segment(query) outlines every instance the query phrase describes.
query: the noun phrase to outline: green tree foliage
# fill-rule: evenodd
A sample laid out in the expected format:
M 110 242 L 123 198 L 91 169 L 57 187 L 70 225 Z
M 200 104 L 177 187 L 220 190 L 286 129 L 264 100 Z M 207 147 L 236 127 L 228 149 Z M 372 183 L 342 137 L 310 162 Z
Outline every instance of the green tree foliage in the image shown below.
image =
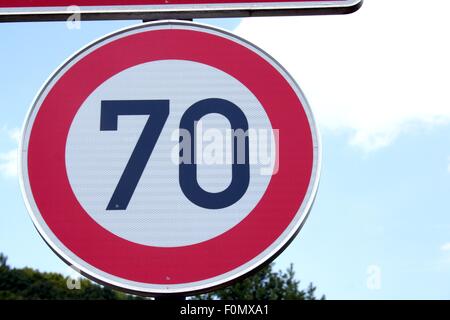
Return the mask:
M 268 265 L 257 273 L 238 282 L 233 285 L 217 291 L 196 297 L 197 299 L 206 300 L 316 300 L 315 293 L 316 288 L 310 283 L 306 290 L 300 290 L 300 281 L 295 279 L 295 274 L 292 263 L 289 268 L 284 272 L 280 270 L 277 272 L 273 271 L 273 265 Z M 320 298 L 325 300 L 325 295 Z
M 6 256 L 0 253 L 0 299 L 43 299 L 47 300 L 54 299 L 63 300 L 61 299 L 83 300 L 134 299 L 138 299 L 132 296 L 117 292 L 111 289 L 94 284 L 90 281 L 85 279 L 78 279 L 77 288 L 69 289 L 68 283 L 73 283 L 74 280 L 57 273 L 43 273 L 30 268 L 16 269 L 8 266 Z
M 95 284 L 86 279 L 78 279 L 77 288 L 69 289 L 70 284 L 74 285 L 74 280 L 57 273 L 45 273 L 29 268 L 20 269 L 12 268 L 8 265 L 6 256 L 0 253 L 0 299 L 49 299 L 96 300 L 116 299 L 120 300 L 131 299 L 143 299 L 137 297 L 118 292 L 106 287 Z M 315 300 L 315 287 L 311 284 L 304 290 L 299 289 L 300 281 L 295 279 L 295 273 L 292 265 L 284 272 L 273 272 L 273 265 L 269 265 L 252 276 L 246 278 L 229 287 L 210 293 L 189 298 L 191 299 L 212 300 Z

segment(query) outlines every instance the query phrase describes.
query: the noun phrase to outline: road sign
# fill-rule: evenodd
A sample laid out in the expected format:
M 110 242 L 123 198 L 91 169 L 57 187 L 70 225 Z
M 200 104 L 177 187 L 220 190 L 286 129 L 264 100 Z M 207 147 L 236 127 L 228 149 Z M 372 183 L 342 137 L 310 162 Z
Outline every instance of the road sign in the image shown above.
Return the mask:
M 78 0 L 75 6 L 73 1 L 39 0 L 13 0 L 0 3 L 0 21 L 38 21 L 65 20 L 76 14 L 81 14 L 82 20 L 131 19 L 155 20 L 160 19 L 185 19 L 215 17 L 236 17 L 259 16 L 288 15 L 329 14 L 342 14 L 354 12 L 361 6 L 363 0 L 284 0 L 280 1 L 272 0 L 143 0 L 120 1 L 110 0 Z
M 26 120 L 20 152 L 22 189 L 33 222 L 44 239 L 61 258 L 95 280 L 128 290 L 153 294 L 197 292 L 224 284 L 244 275 L 272 259 L 288 245 L 305 221 L 317 190 L 320 167 L 320 151 L 317 130 L 310 108 L 295 81 L 276 61 L 254 45 L 227 32 L 194 23 L 167 21 L 144 24 L 119 31 L 92 43 L 67 60 L 50 78 L 36 98 Z

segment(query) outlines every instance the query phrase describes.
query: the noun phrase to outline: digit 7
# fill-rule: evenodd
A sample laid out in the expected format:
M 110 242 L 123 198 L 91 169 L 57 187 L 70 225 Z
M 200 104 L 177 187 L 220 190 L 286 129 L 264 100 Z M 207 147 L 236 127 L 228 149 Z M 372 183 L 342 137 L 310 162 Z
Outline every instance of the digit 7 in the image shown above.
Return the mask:
M 126 210 L 129 203 L 159 137 L 165 124 L 169 114 L 169 100 L 110 100 L 101 102 L 100 131 L 116 131 L 118 128 L 118 117 L 130 115 L 148 115 L 148 119 L 132 153 L 130 158 L 109 202 L 107 206 L 106 210 Z

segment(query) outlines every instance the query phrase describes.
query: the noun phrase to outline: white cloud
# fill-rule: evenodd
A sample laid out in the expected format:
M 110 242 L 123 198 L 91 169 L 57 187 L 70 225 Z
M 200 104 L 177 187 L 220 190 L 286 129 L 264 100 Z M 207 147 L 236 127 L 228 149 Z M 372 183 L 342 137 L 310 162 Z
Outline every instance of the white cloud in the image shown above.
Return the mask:
M 20 128 L 14 128 L 12 129 L 7 131 L 9 138 L 18 144 L 20 144 L 19 143 L 21 136 L 21 132 Z
M 4 153 L 0 153 L 0 171 L 4 176 L 9 177 L 16 177 L 17 175 L 17 149 L 14 149 Z
M 18 151 L 17 147 L 4 152 L 0 152 L 0 174 L 5 177 L 16 177 L 18 174 Z M 11 141 L 18 145 L 20 138 L 20 129 L 16 128 L 12 129 L 8 129 L 4 126 L 0 131 L 1 139 L 5 139 L 4 136 L 5 136 Z
M 361 10 L 353 15 L 339 16 L 263 18 L 244 19 L 235 32 L 259 46 L 275 57 L 292 74 L 304 91 L 317 116 L 322 129 L 350 132 L 349 143 L 366 151 L 375 150 L 389 145 L 401 134 L 433 125 L 450 123 L 450 43 L 448 39 L 450 2 L 446 0 L 429 1 L 426 5 L 420 0 L 370 0 L 365 2 Z
M 444 252 L 450 251 L 450 242 L 448 243 L 446 243 L 442 245 L 440 249 L 442 250 L 440 251 L 446 251 Z

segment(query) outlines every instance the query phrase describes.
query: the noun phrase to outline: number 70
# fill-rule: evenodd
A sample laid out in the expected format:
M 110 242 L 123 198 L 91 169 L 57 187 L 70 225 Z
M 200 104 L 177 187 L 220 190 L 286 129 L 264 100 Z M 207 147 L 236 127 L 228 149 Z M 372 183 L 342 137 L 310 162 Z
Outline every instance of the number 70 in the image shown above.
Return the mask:
M 126 210 L 139 181 L 148 162 L 169 115 L 170 109 L 170 100 L 109 100 L 101 102 L 100 131 L 116 131 L 118 127 L 118 116 L 137 115 L 148 116 L 148 119 L 105 210 Z M 249 137 L 245 134 L 243 150 L 238 150 L 237 136 L 233 136 L 232 145 L 233 158 L 232 165 L 232 179 L 230 184 L 225 190 L 215 193 L 208 192 L 201 188 L 197 179 L 197 165 L 195 159 L 195 152 L 191 152 L 192 161 L 180 161 L 179 168 L 179 181 L 182 192 L 192 202 L 201 207 L 209 209 L 221 209 L 233 205 L 244 195 L 248 187 L 250 178 L 249 155 Z M 239 107 L 227 100 L 216 98 L 209 98 L 197 102 L 188 108 L 181 118 L 179 128 L 188 132 L 192 138 L 190 140 L 190 150 L 195 150 L 195 125 L 204 115 L 216 113 L 228 118 L 233 133 L 241 129 L 244 133 L 248 132 L 248 122 L 246 116 Z M 243 156 L 237 161 L 238 154 L 243 151 Z

